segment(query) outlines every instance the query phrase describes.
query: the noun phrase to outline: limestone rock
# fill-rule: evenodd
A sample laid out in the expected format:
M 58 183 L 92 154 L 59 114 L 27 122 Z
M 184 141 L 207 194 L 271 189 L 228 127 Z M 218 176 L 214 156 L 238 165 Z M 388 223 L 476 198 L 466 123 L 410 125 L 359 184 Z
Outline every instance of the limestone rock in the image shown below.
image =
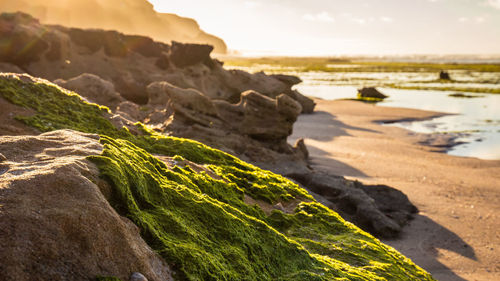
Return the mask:
M 316 104 L 315 103 L 311 98 L 305 96 L 299 92 L 295 90 L 292 91 L 287 94 L 302 105 L 302 113 L 308 114 L 313 113 Z
M 274 74 L 269 76 L 272 77 L 286 84 L 291 87 L 292 86 L 301 83 L 302 81 L 299 77 L 290 75 L 278 74 Z
M 196 44 L 185 44 L 173 41 L 172 44 L 170 54 L 170 60 L 177 66 L 181 68 L 205 62 L 210 60 L 210 54 L 213 50 L 213 46 L 208 45 Z
M 0 204 L 2 208 L 0 215 L 0 276 L 7 277 L 11 280 L 90 280 L 100 276 L 116 276 L 126 281 L 133 271 L 143 272 L 151 280 L 172 280 L 169 267 L 165 263 L 141 238 L 137 227 L 127 219 L 118 215 L 105 198 L 107 188 L 105 183 L 99 179 L 97 168 L 84 158 L 89 155 L 99 154 L 102 148 L 98 141 L 98 136 L 67 130 L 61 130 L 34 136 L 15 137 L 11 136 L 0 137 L 0 150 L 8 160 L 3 163 L 7 168 L 0 176 Z
M 142 108 L 137 104 L 129 101 L 123 101 L 117 106 L 116 113 L 132 121 L 142 120 L 146 117 L 145 115 L 145 111 L 147 108 L 140 109 Z
M 3 36 L 7 35 L 5 40 L 8 40 L 9 44 L 0 44 L 0 61 L 9 62 L 18 65 L 26 65 L 31 62 L 40 60 L 41 54 L 49 48 L 49 43 L 44 38 L 44 27 L 35 19 L 28 15 L 20 13 L 13 14 L 0 14 L 0 32 Z
M 383 185 L 364 185 L 357 181 L 351 181 L 339 176 L 335 176 L 324 172 L 315 171 L 310 173 L 302 174 L 289 174 L 288 176 L 302 184 L 308 189 L 321 197 L 320 201 L 339 213 L 343 218 L 350 221 L 366 231 L 371 233 L 376 236 L 386 238 L 393 238 L 398 236 L 403 226 L 412 218 L 414 213 L 418 211 L 415 207 L 402 192 L 393 188 Z
M 0 72 L 13 73 L 24 73 L 24 71 L 22 69 L 15 65 L 10 63 L 0 62 Z
M 107 106 L 113 109 L 121 102 L 125 100 L 120 94 L 115 91 L 114 85 L 110 82 L 102 79 L 96 75 L 87 73 L 85 73 L 73 78 L 67 80 L 59 79 L 53 82 L 62 87 L 76 92 L 83 97 L 90 101 L 98 104 Z
M 239 131 L 256 139 L 263 140 L 285 140 L 292 133 L 293 125 L 301 111 L 301 105 L 289 97 L 283 94 L 274 99 L 266 97 L 254 91 L 247 91 L 242 94 L 241 100 L 239 105 L 243 108 L 243 119 L 239 125 Z M 232 120 L 225 120 L 229 122 Z

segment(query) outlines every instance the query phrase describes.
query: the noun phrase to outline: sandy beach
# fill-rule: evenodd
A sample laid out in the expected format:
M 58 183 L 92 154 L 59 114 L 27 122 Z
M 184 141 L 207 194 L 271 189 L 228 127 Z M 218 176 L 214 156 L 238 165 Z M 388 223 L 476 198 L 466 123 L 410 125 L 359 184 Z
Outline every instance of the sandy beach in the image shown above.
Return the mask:
M 381 125 L 380 120 L 424 119 L 439 115 L 441 113 L 399 108 L 389 108 L 353 101 L 332 101 L 316 100 L 317 106 L 314 114 L 301 115 L 294 127 L 294 132 L 288 141 L 293 142 L 299 138 L 304 138 L 310 153 L 310 164 L 315 169 L 325 170 L 367 183 L 388 185 L 403 191 L 421 211 L 405 230 L 399 239 L 384 241 L 413 260 L 439 280 L 498 280 L 500 274 L 500 162 L 453 156 L 438 152 L 443 150 L 440 145 L 446 144 L 447 139 L 433 139 L 428 135 L 415 133 L 396 127 Z M 438 146 L 424 145 L 430 142 Z

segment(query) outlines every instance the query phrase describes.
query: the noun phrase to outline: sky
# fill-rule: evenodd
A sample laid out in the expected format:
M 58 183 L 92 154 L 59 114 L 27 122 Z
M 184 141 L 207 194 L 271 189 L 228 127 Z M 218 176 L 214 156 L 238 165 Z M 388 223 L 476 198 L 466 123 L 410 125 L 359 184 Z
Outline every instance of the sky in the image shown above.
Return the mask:
M 197 20 L 203 30 L 224 39 L 229 49 L 238 51 L 247 55 L 286 55 L 309 56 L 334 55 L 391 55 L 434 54 L 441 55 L 458 54 L 477 55 L 500 54 L 500 0 L 263 0 L 149 0 L 159 12 L 173 13 Z

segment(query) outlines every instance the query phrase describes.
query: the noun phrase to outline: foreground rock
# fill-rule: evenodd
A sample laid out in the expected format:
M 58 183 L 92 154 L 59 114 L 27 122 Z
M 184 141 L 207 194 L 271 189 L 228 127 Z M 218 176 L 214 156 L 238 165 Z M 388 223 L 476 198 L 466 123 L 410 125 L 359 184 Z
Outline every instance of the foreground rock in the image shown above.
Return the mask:
M 139 234 L 139 228 L 126 218 L 119 216 L 110 205 L 104 195 L 110 196 L 109 185 L 98 178 L 99 172 L 95 166 L 84 158 L 89 155 L 101 154 L 102 148 L 98 141 L 99 136 L 64 130 L 33 136 L 5 137 L 0 138 L 0 150 L 6 159 L 0 163 L 0 241 L 0 275 L 9 280 L 90 280 L 99 275 L 116 276 L 126 280 L 135 271 L 143 272 L 151 280 L 172 280 L 169 267 L 144 241 Z

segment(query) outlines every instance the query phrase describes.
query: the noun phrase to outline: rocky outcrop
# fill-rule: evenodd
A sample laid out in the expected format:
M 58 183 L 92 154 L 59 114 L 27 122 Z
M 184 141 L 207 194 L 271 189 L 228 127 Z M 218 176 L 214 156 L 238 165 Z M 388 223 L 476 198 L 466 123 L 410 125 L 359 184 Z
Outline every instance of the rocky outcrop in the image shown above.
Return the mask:
M 351 181 L 339 176 L 332 175 L 322 172 L 313 172 L 304 174 L 289 174 L 288 176 L 299 182 L 314 194 L 319 201 L 336 211 L 344 218 L 378 237 L 389 238 L 393 238 L 398 236 L 402 229 L 418 210 L 401 191 L 384 185 L 365 185 L 357 181 Z
M 274 99 L 281 94 L 287 95 L 301 104 L 304 113 L 311 113 L 314 107 L 314 102 L 291 88 L 298 79 L 288 76 L 270 76 L 263 73 L 252 74 L 237 70 L 226 71 L 220 62 L 209 57 L 213 48 L 209 45 L 185 44 L 174 42 L 170 45 L 154 41 L 147 37 L 135 35 L 126 35 L 118 32 L 94 29 L 90 30 L 44 25 L 27 14 L 0 14 L 0 36 L 13 44 L 15 48 L 0 46 L 0 61 L 14 64 L 32 75 L 53 81 L 57 79 L 68 80 L 86 73 L 98 76 L 102 79 L 113 83 L 116 91 L 124 98 L 135 103 L 144 104 L 148 102 L 146 87 L 152 82 L 165 81 L 183 89 L 194 88 L 210 98 L 236 103 L 240 100 L 241 93 L 248 90 L 253 90 Z
M 301 111 L 301 105 L 288 96 L 283 94 L 274 99 L 269 98 L 254 91 L 248 91 L 243 93 L 239 102 L 235 105 L 225 101 L 213 101 L 195 89 L 182 89 L 166 82 L 155 82 L 148 86 L 149 101 L 142 113 L 142 121 L 153 126 L 156 130 L 173 135 L 194 139 L 239 156 L 253 162 L 265 162 L 275 165 L 284 165 L 289 162 L 296 161 L 305 167 L 305 158 L 300 150 L 295 149 L 286 143 L 287 138 L 292 132 L 293 124 Z M 133 114 L 138 117 L 141 113 L 136 110 Z
M 132 272 L 141 272 L 150 280 L 173 280 L 169 266 L 144 241 L 140 236 L 138 227 L 128 219 L 117 214 L 108 202 L 111 191 L 109 185 L 98 177 L 99 172 L 95 165 L 84 159 L 89 155 L 101 154 L 102 149 L 97 136 L 68 130 L 62 130 L 34 136 L 0 137 L 0 150 L 5 158 L 0 161 L 0 247 L 0 276 L 5 280 L 92 280 L 99 276 L 115 276 L 127 281 Z
M 214 47 L 210 45 L 184 44 L 173 41 L 171 47 L 170 56 L 170 60 L 178 67 L 182 68 L 200 63 L 200 62 L 209 64 L 211 60 L 210 55 Z
M 214 45 L 216 53 L 226 53 L 227 47 L 223 40 L 202 31 L 195 20 L 178 16 L 174 14 L 160 13 L 156 12 L 147 0 L 109 0 L 105 1 L 91 0 L 62 1 L 56 0 L 45 1 L 39 0 L 1 0 L 0 5 L 0 12 L 12 12 L 21 11 L 32 15 L 47 24 L 58 24 L 72 27 L 109 29 L 127 33 L 140 35 L 153 38 L 158 41 L 168 42 L 175 41 Z
M 161 280 L 228 280 L 332 280 L 339 279 L 434 280 L 431 276 L 393 249 L 344 220 L 340 216 L 317 201 L 304 189 L 285 178 L 247 163 L 231 155 L 189 139 L 165 136 L 137 123 L 124 128 L 117 121 L 127 122 L 103 107 L 85 101 L 78 96 L 47 81 L 26 75 L 0 74 L 0 98 L 28 111 L 14 117 L 26 125 L 49 133 L 33 136 L 0 136 L 0 259 L 0 276 L 15 280 L 88 280 L 100 276 L 98 280 L 136 279 Z M 158 104 L 175 100 L 180 107 L 171 109 L 175 116 L 181 108 L 183 114 L 202 114 L 221 119 L 217 107 L 208 106 L 209 99 L 195 91 L 180 95 L 183 90 L 164 83 L 156 86 Z M 274 100 L 251 92 L 249 104 L 264 104 L 270 108 L 273 100 L 278 114 L 289 117 L 299 113 L 298 105 L 286 95 Z

